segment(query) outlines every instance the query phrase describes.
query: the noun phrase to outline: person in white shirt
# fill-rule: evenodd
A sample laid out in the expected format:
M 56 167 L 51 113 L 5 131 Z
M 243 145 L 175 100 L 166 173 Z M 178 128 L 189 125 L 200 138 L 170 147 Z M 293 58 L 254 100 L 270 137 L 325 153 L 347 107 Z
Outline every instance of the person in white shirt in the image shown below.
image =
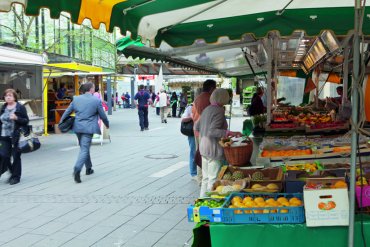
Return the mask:
M 161 89 L 160 94 L 157 96 L 156 101 L 156 105 L 159 106 L 160 110 L 161 122 L 163 123 L 167 123 L 167 111 L 169 103 L 169 99 L 165 91 L 166 90 Z

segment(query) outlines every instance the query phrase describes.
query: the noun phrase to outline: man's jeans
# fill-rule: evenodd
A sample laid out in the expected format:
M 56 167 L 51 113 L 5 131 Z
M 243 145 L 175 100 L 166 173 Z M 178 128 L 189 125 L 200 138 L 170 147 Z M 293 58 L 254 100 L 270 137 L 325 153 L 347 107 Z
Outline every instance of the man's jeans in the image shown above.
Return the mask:
M 190 171 L 190 175 L 193 176 L 197 176 L 197 166 L 194 161 L 196 148 L 195 141 L 195 137 L 193 136 L 188 136 L 188 140 L 190 149 L 189 161 Z
M 148 107 L 143 106 L 139 106 L 138 110 L 139 120 L 139 124 L 141 128 L 142 129 L 147 128 L 149 127 L 148 116 Z
M 90 148 L 92 140 L 93 134 L 76 133 L 79 142 L 80 148 L 80 150 L 76 163 L 75 162 L 74 172 L 80 172 L 83 166 L 84 164 L 86 168 L 86 170 L 92 167 L 92 164 L 90 156 Z

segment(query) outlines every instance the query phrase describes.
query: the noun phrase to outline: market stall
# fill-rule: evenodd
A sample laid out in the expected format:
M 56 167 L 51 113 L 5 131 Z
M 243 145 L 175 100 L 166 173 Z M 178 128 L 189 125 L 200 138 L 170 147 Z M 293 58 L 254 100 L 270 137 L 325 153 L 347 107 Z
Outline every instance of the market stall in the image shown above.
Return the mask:
M 19 100 L 18 101 L 26 107 L 30 122 L 34 132 L 39 134 L 43 133 L 44 129 L 43 123 L 45 115 L 43 114 L 42 75 L 42 68 L 45 63 L 43 55 L 41 55 L 0 46 L 0 91 L 2 92 L 8 88 L 12 88 L 17 91 Z M 5 102 L 1 99 L 0 106 Z
M 65 0 L 60 0 L 61 3 L 27 0 L 26 14 L 36 14 L 41 6 L 53 9 L 52 15 L 57 16 L 62 11 L 68 11 L 73 21 L 80 23 L 86 18 L 90 18 L 93 27 L 97 28 L 103 22 L 110 31 L 118 25 L 124 33 L 128 29 L 133 38 L 142 37 L 143 42 L 158 47 L 165 41 L 165 54 L 154 53 L 152 59 L 167 60 L 181 64 L 185 60 L 204 65 L 208 70 L 228 76 L 242 77 L 251 74 L 255 76 L 260 72 L 266 79 L 266 92 L 267 124 L 272 123 L 272 114 L 277 101 L 274 86 L 279 70 L 288 69 L 302 69 L 313 82 L 316 93 L 318 89 L 317 76 L 308 75 L 320 65 L 320 71 L 343 73 L 343 86 L 351 89 L 352 115 L 350 149 L 346 148 L 345 152 L 350 151 L 350 172 L 344 177 L 313 180 L 306 180 L 303 193 L 296 195 L 291 193 L 262 195 L 240 194 L 229 194 L 222 202 L 211 199 L 197 201 L 189 208 L 189 221 L 207 220 L 213 222 L 223 222 L 229 224 L 219 228 L 234 229 L 233 223 L 254 224 L 247 227 L 260 228 L 259 224 L 271 224 L 283 229 L 293 223 L 302 235 L 310 235 L 311 244 L 317 244 L 313 229 L 299 226 L 306 221 L 307 226 L 313 224 L 317 226 L 330 222 L 332 226 L 316 228 L 325 233 L 337 229 L 336 225 L 348 225 L 348 246 L 353 246 L 360 230 L 355 230 L 355 197 L 356 179 L 360 180 L 360 192 L 365 189 L 363 175 L 369 175 L 361 167 L 362 161 L 358 159 L 358 133 L 365 133 L 359 114 L 364 113 L 362 84 L 367 71 L 368 56 L 360 52 L 367 50 L 368 41 L 362 35 L 370 35 L 370 25 L 366 17 L 370 3 L 358 0 L 354 2 L 349 0 L 329 1 L 254 1 L 250 0 L 188 1 L 148 1 L 138 4 L 127 1 L 99 1 L 99 8 L 95 8 L 98 1 L 85 0 L 72 6 Z M 270 171 L 253 171 L 248 183 L 245 172 L 237 171 L 230 175 L 236 180 L 244 180 L 244 183 L 235 182 L 218 185 L 213 193 L 225 194 L 242 190 L 255 190 L 259 193 L 265 190 L 281 190 Z M 317 153 L 306 147 L 292 150 L 279 150 L 277 157 L 313 155 Z M 304 200 L 305 197 L 316 193 L 338 193 L 340 198 L 336 200 L 325 197 L 316 205 L 310 206 L 311 200 Z M 337 125 L 331 126 L 326 112 L 324 116 L 314 116 L 321 121 L 319 126 L 314 122 L 314 129 L 323 125 L 325 131 L 329 128 L 336 129 Z M 326 36 L 322 36 L 321 30 L 332 30 L 336 37 L 345 37 L 339 44 L 330 40 L 325 40 Z M 265 239 L 264 235 L 241 234 L 233 239 Z M 306 133 L 306 119 L 287 119 L 297 126 L 303 121 Z M 8 10 L 12 0 L 2 1 L 0 8 Z M 318 216 L 312 221 L 314 215 L 325 216 L 328 222 L 323 223 Z M 353 79 L 351 88 L 348 82 L 349 73 Z M 307 131 L 312 131 L 311 120 Z M 100 15 L 100 9 L 109 15 Z M 206 214 L 201 216 L 199 212 L 204 210 Z M 307 169 L 314 167 L 310 163 Z M 360 168 L 360 175 L 355 174 Z M 318 107 L 318 99 L 314 106 Z M 334 42 L 338 46 L 331 46 Z M 284 166 L 288 165 L 285 159 Z M 330 115 L 331 121 L 335 121 Z

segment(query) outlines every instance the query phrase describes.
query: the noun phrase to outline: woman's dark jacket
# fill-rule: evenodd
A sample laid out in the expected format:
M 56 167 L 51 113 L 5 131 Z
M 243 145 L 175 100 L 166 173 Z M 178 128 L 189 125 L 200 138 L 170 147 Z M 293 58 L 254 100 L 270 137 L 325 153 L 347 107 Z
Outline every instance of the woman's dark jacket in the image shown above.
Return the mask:
M 28 125 L 29 121 L 26 108 L 24 106 L 17 102 L 16 104 L 16 108 L 14 113 L 17 117 L 18 119 L 13 121 L 15 121 L 13 134 L 12 137 L 12 144 L 16 145 L 19 141 L 20 135 L 21 132 L 25 133 L 29 133 L 29 129 Z M 3 114 L 7 106 L 6 102 L 2 107 L 0 111 L 0 116 Z M 2 123 L 0 119 L 0 132 L 2 129 Z

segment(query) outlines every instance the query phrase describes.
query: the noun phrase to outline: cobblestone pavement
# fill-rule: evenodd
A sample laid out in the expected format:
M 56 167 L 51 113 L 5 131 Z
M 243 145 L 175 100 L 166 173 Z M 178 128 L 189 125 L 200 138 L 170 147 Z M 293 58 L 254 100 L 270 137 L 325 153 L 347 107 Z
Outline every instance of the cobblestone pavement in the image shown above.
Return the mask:
M 11 186 L 5 182 L 9 175 L 5 173 L 0 180 L 0 246 L 23 247 L 28 246 L 43 247 L 66 246 L 81 247 L 87 246 L 104 247 L 116 246 L 135 247 L 174 247 L 191 245 L 193 224 L 187 222 L 186 207 L 199 195 L 199 189 L 196 181 L 190 178 L 188 164 L 188 146 L 186 137 L 179 133 L 180 119 L 169 118 L 169 124 L 161 124 L 159 117 L 154 114 L 154 108 L 150 112 L 150 131 L 140 132 L 136 110 L 126 109 L 119 109 L 110 116 L 111 126 L 111 143 L 92 146 L 91 153 L 95 174 L 87 176 L 82 173 L 82 184 L 75 184 L 72 178 L 72 169 L 78 153 L 76 138 L 73 134 L 53 135 L 42 137 L 42 148 L 34 153 L 22 155 L 23 171 L 21 183 Z M 241 119 L 233 121 L 232 130 L 241 130 Z

